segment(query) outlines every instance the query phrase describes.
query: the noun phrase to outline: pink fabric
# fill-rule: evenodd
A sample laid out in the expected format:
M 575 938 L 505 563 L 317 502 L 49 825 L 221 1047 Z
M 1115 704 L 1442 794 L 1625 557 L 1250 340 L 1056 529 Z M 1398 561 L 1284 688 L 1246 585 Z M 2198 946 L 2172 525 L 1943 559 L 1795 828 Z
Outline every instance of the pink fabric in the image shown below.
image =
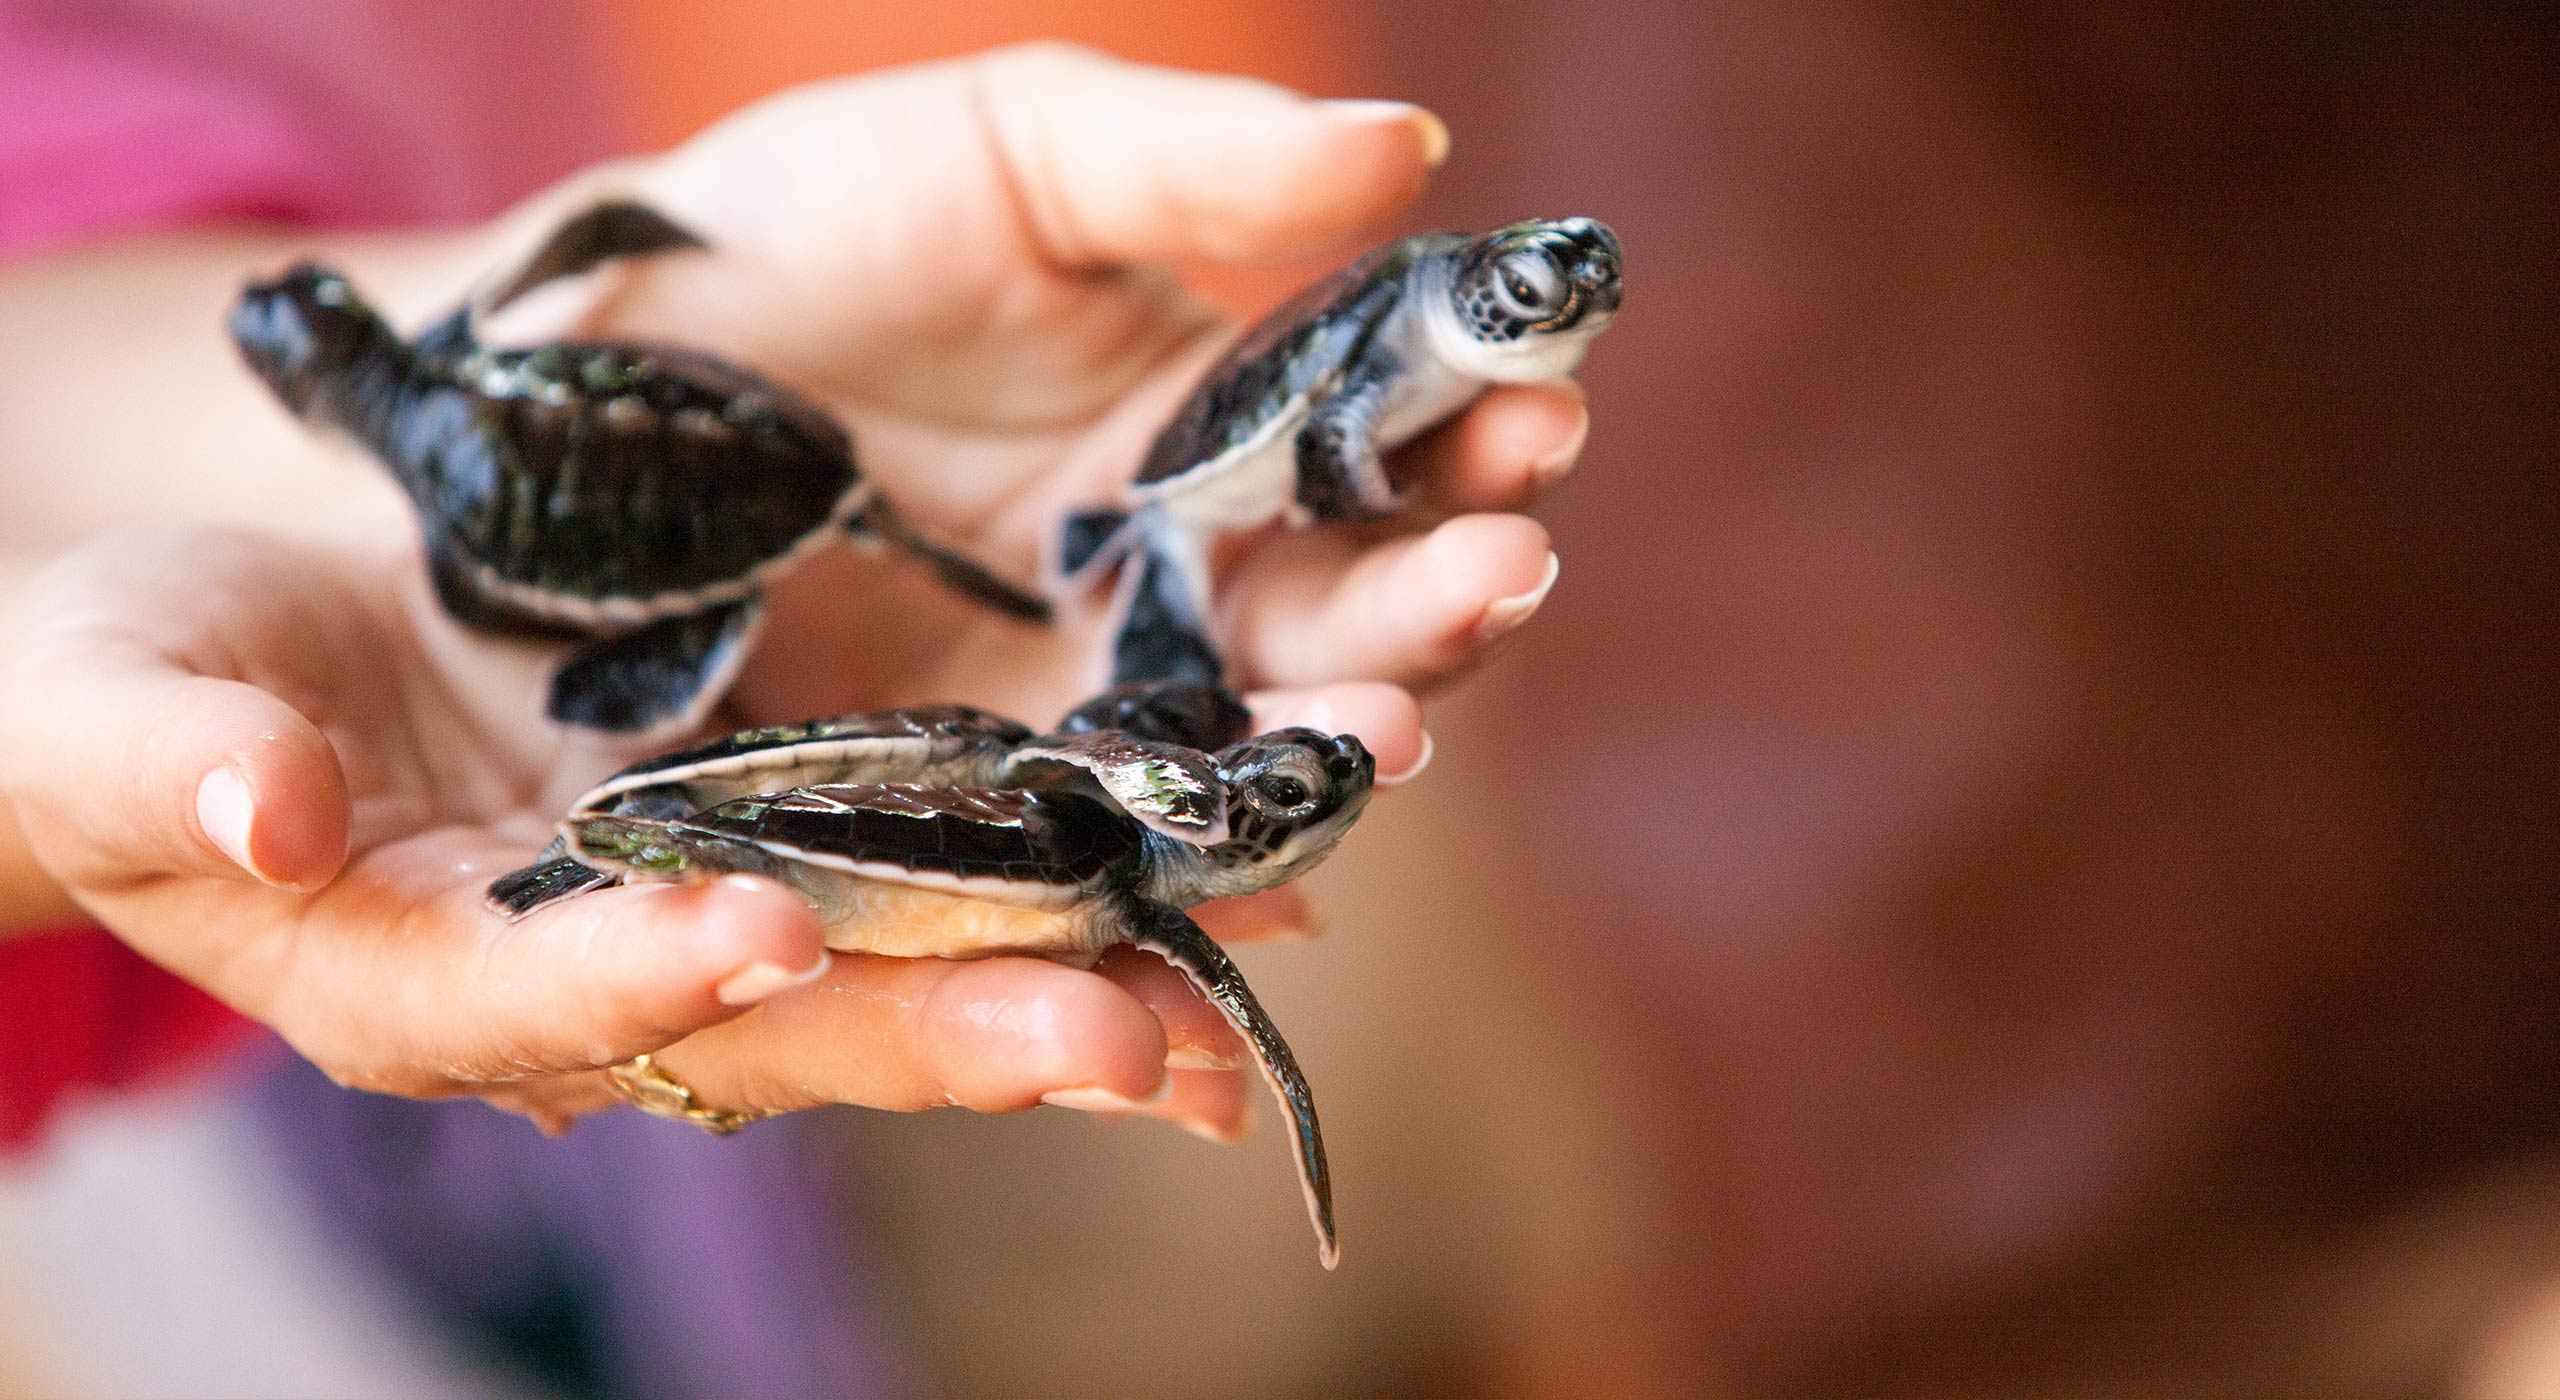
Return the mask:
M 588 35 L 592 19 L 584 5 L 483 0 L 406 4 L 337 0 L 141 0 L 73 5 L 0 1 L 0 254 L 18 254 L 182 223 L 251 220 L 346 226 L 447 223 L 483 217 L 546 182 L 614 150 L 622 133 Z
M 118 235 L 247 219 L 317 226 L 450 222 L 481 217 L 615 148 L 616 127 L 587 44 L 582 6 L 500 0 L 94 0 L 76 5 L 0 0 L 0 259 Z M 148 1078 L 212 1055 L 247 1029 L 229 1011 L 95 930 L 0 943 L 0 1062 L 14 1067 L 0 1087 L 0 1150 L 28 1142 L 68 1095 Z

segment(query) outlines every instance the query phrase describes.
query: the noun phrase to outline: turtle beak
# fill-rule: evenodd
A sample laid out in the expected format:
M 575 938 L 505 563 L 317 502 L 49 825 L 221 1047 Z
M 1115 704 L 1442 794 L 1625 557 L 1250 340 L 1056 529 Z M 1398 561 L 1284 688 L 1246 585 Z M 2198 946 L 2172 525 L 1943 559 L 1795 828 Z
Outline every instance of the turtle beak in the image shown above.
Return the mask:
M 1355 735 L 1342 734 L 1326 737 L 1321 743 L 1325 765 L 1329 776 L 1340 783 L 1356 783 L 1364 787 L 1374 781 L 1375 759 Z
M 1615 312 L 1620 305 L 1622 258 L 1621 247 L 1613 230 L 1597 220 L 1578 218 L 1567 222 L 1574 227 L 1575 243 L 1581 255 L 1571 268 L 1569 276 L 1587 304 L 1586 314 L 1604 315 Z

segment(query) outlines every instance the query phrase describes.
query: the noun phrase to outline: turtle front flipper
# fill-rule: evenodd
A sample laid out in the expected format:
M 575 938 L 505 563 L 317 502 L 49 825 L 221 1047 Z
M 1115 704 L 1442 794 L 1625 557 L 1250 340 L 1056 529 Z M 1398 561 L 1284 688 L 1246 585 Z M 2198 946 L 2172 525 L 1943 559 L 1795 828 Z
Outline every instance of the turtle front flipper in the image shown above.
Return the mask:
M 1378 432 L 1395 363 L 1375 349 L 1355 365 L 1335 392 L 1315 404 L 1296 438 L 1297 468 L 1295 491 L 1296 502 L 1318 521 L 1375 520 L 1392 514 L 1402 505 L 1384 467 Z
M 1310 1218 L 1319 1239 L 1320 1260 L 1328 1270 L 1337 1266 L 1339 1254 L 1327 1161 L 1313 1097 L 1290 1049 L 1227 954 L 1184 912 L 1155 900 L 1131 899 L 1126 913 L 1135 945 L 1156 953 L 1184 974 L 1221 1012 L 1247 1043 L 1280 1104 L 1292 1133 L 1295 1161 Z
M 554 673 L 546 706 L 547 717 L 558 723 L 608 733 L 629 734 L 687 727 L 718 699 L 745 658 L 764 615 L 761 600 L 752 597 L 685 615 L 663 619 L 573 650 Z
M 622 258 L 708 247 L 701 237 L 653 209 L 635 201 L 617 199 L 595 204 L 562 222 L 513 275 L 491 291 L 478 293 L 418 335 L 414 348 L 424 360 L 448 359 L 468 353 L 477 343 L 477 321 L 500 310 L 540 286 L 589 271 L 606 262 Z
M 1208 634 L 1205 561 L 1196 571 L 1171 558 L 1163 545 L 1150 541 L 1140 552 L 1123 585 L 1122 618 L 1114 644 L 1113 682 L 1180 682 L 1215 687 L 1223 682 L 1224 664 Z
M 485 313 L 493 314 L 532 290 L 553 281 L 585 273 L 606 262 L 618 259 L 708 247 L 705 239 L 648 205 L 629 199 L 611 199 L 597 203 L 563 221 L 510 278 L 482 300 Z
M 1050 769 L 1092 782 L 1129 816 L 1153 830 L 1192 846 L 1212 846 L 1228 839 L 1227 792 L 1214 759 L 1199 750 L 1111 729 L 1051 735 L 1028 741 L 1008 756 L 1001 780 L 1005 786 L 1021 786 Z
M 868 534 L 892 545 L 928 566 L 944 585 L 984 605 L 1024 621 L 1045 624 L 1052 620 L 1052 607 L 1049 601 L 1006 581 L 980 563 L 923 537 L 884 499 L 875 495 L 850 527 L 857 536 Z

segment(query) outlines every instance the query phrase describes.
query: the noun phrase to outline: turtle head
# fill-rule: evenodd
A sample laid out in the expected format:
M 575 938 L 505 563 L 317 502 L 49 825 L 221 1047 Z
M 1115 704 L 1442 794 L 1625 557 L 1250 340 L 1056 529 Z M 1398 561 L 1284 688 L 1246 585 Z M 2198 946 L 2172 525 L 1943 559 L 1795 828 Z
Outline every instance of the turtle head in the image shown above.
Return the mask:
M 228 327 L 236 346 L 252 370 L 296 416 L 306 414 L 322 392 L 369 357 L 399 343 L 395 332 L 362 300 L 344 276 L 321 264 L 304 262 L 271 280 L 248 284 L 230 315 Z
M 1450 300 L 1462 342 L 1460 367 L 1496 381 L 1530 381 L 1559 377 L 1572 371 L 1592 338 L 1612 321 L 1621 300 L 1621 249 L 1615 233 L 1597 219 L 1578 217 L 1517 223 L 1477 238 L 1460 252 Z
M 1296 728 L 1271 732 L 1230 746 L 1216 754 L 1218 773 L 1227 795 L 1228 839 L 1212 847 L 1194 848 L 1170 862 L 1161 896 L 1182 904 L 1277 887 L 1312 868 L 1333 850 L 1364 808 L 1374 785 L 1375 761 L 1356 737 Z

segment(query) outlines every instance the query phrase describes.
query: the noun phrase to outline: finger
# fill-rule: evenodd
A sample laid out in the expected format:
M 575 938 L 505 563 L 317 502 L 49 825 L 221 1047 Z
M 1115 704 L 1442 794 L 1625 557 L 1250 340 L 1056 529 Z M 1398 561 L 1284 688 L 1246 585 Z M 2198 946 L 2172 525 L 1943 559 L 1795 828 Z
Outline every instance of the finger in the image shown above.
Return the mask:
M 1359 681 L 1256 692 L 1248 697 L 1257 733 L 1295 726 L 1330 734 L 1351 734 L 1359 737 L 1377 762 L 1378 782 L 1387 786 L 1409 781 L 1425 770 L 1432 756 L 1432 742 L 1422 726 L 1420 706 L 1409 692 L 1393 684 Z
M 267 1008 L 251 1007 L 333 1075 L 369 1088 L 412 1094 L 602 1067 L 660 1047 L 811 981 L 826 968 L 821 929 L 803 899 L 771 881 L 738 875 L 694 884 L 641 884 L 596 890 L 510 925 L 483 907 L 480 890 L 490 870 L 503 867 L 484 836 L 448 831 L 415 838 L 362 857 L 305 912 L 290 971 Z M 429 898 L 422 886 L 447 885 Z
M 335 750 L 317 728 L 292 707 L 256 686 L 198 675 L 140 646 L 88 632 L 29 641 L 15 650 L 0 683 L 0 768 L 49 861 L 73 884 L 108 891 L 175 874 L 255 880 L 284 888 L 311 889 L 327 883 L 346 858 L 350 814 L 347 784 Z
M 1489 391 L 1459 417 L 1436 428 L 1401 451 L 1393 469 L 1398 481 L 1408 481 L 1423 500 L 1449 509 L 1482 511 L 1520 509 L 1571 474 L 1588 434 L 1589 418 L 1582 389 L 1569 379 L 1549 383 L 1501 386 Z
M 1307 686 L 1359 676 L 1422 689 L 1453 678 L 1536 612 L 1556 580 L 1557 562 L 1544 527 L 1524 516 L 1483 514 L 1457 517 L 1426 533 L 1368 547 L 1347 531 L 1312 531 L 1276 538 L 1239 565 L 1225 619 L 1252 672 L 1277 686 Z
M 1094 970 L 1139 1001 L 1162 1025 L 1167 1045 L 1167 1066 L 1186 1069 L 1233 1069 L 1249 1062 L 1246 1048 L 1219 1011 L 1197 994 L 1184 976 L 1158 956 L 1125 945 L 1108 951 Z
M 1269 260 L 1319 251 L 1391 216 L 1413 200 L 1448 147 L 1445 127 L 1426 110 L 1403 103 L 1315 101 L 1261 82 L 1142 66 L 1065 45 L 1033 44 L 1000 51 L 977 61 L 976 75 L 992 140 L 1036 240 L 1051 259 L 1071 265 L 1207 260 Z
M 903 1110 L 955 1105 L 988 1112 L 1018 1111 L 1044 1102 L 1097 1111 L 1133 1111 L 1166 1091 L 1166 1029 L 1143 1003 L 1105 977 L 1036 959 L 1000 958 L 966 962 L 847 954 L 813 986 L 774 999 L 751 1015 L 705 1031 L 661 1058 L 712 1105 L 731 1109 L 790 1110 L 831 1102 Z

